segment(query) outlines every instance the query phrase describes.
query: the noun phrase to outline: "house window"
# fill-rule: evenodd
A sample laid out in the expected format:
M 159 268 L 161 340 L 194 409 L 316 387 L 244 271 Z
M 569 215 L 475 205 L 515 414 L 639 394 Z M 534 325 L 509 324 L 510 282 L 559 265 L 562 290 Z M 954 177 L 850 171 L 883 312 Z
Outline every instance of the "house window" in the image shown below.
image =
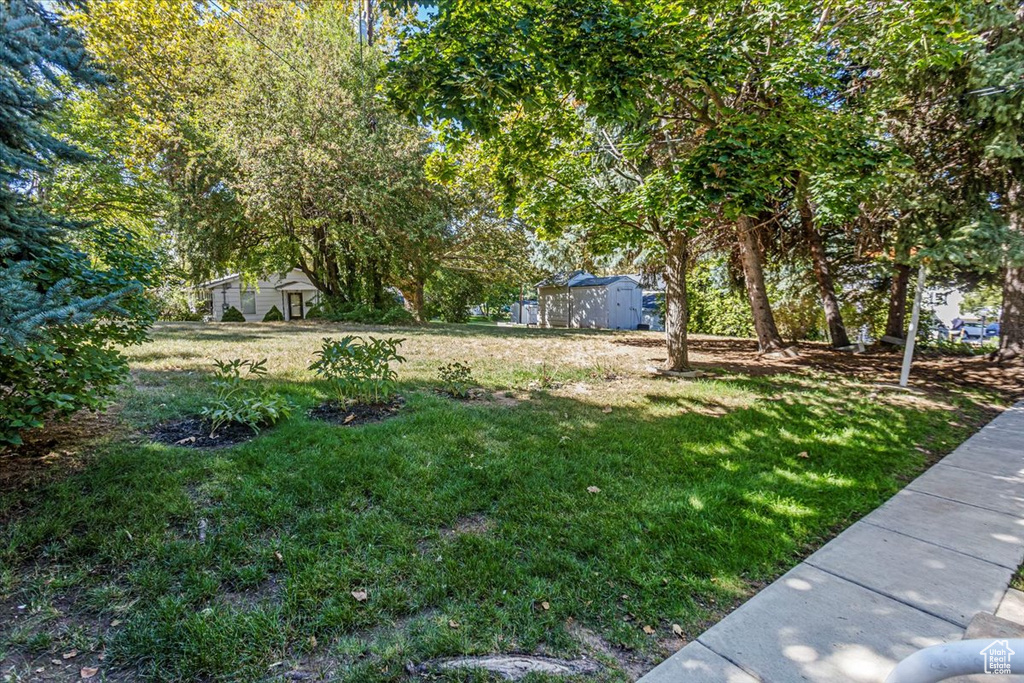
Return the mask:
M 256 311 L 256 292 L 253 290 L 243 290 L 241 293 L 241 312 L 246 315 L 255 315 Z

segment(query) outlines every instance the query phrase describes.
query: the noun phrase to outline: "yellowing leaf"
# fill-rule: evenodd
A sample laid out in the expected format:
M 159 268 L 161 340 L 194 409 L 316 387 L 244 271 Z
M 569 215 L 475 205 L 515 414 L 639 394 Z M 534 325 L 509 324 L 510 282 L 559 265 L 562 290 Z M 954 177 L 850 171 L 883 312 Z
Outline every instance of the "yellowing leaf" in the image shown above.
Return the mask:
M 81 679 L 89 679 L 95 676 L 98 672 L 98 668 L 92 667 L 83 667 L 80 671 Z
M 649 625 L 645 625 L 642 630 L 645 634 L 652 635 L 656 633 L 655 629 Z

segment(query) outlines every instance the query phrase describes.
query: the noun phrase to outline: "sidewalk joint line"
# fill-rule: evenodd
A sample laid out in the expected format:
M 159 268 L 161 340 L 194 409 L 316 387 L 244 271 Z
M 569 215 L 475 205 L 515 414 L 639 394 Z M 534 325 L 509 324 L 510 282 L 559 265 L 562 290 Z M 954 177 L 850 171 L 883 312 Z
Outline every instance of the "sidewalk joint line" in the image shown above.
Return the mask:
M 972 469 L 960 465 L 950 464 L 940 461 L 935 466 L 942 466 L 956 469 L 974 474 L 993 476 L 1008 476 L 1001 474 L 995 473 L 982 470 Z M 1021 471 L 1024 471 L 1023 467 Z M 1013 476 L 1019 476 L 1018 474 Z
M 1021 516 L 988 507 L 951 498 L 915 488 L 912 487 L 916 480 L 906 486 L 904 490 L 908 490 L 918 494 L 929 496 L 942 500 L 948 501 L 1002 515 L 1018 521 L 1022 520 Z
M 919 606 L 915 605 L 895 596 L 884 593 L 874 588 L 839 574 L 834 571 L 812 564 L 806 560 L 803 563 L 817 570 L 854 585 L 858 586 L 875 594 L 941 620 L 965 631 L 966 627 L 965 625 L 955 622 L 948 618 L 932 612 Z
M 714 654 L 720 657 L 753 678 L 760 683 L 765 683 L 765 679 L 761 676 L 728 656 L 719 652 L 706 643 L 701 640 L 704 634 L 712 629 L 706 629 L 694 642 L 698 643 Z M 719 622 L 720 623 L 737 611 L 739 607 Z M 683 652 L 682 649 L 678 651 Z
M 1015 569 L 994 561 L 979 557 L 958 549 L 943 545 L 940 543 L 918 537 L 904 531 L 893 529 L 877 523 L 862 519 L 857 523 L 862 523 L 908 538 L 945 550 L 997 567 L 1013 571 Z

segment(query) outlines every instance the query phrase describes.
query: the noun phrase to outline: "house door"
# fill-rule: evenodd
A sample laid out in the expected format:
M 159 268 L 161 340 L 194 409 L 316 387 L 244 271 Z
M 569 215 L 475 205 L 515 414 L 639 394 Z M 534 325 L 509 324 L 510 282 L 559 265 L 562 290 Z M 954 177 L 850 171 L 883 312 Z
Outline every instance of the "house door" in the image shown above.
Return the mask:
M 302 292 L 293 292 L 288 294 L 289 318 L 292 320 L 300 320 L 304 317 Z

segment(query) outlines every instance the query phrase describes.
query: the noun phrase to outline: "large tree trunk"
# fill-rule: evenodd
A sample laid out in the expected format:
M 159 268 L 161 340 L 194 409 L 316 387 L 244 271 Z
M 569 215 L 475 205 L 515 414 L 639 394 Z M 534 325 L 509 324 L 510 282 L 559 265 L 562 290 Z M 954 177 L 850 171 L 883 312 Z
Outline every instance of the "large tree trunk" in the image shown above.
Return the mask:
M 360 281 L 358 275 L 358 269 L 355 257 L 351 252 L 351 247 L 344 259 L 344 264 L 346 301 L 358 301 L 360 298 Z
M 365 0 L 365 12 L 367 44 L 370 46 L 374 46 L 375 30 L 375 20 L 376 20 L 373 0 Z
M 894 273 L 890 287 L 890 295 L 885 332 L 885 336 L 901 339 L 905 339 L 905 329 L 906 307 L 908 289 L 911 272 L 911 266 L 904 264 L 896 264 Z
M 425 303 L 424 286 L 422 282 L 415 282 L 403 285 L 401 291 L 406 303 L 406 308 L 413 316 L 417 323 L 421 323 L 425 322 Z
M 373 307 L 380 310 L 390 307 L 385 288 L 383 268 L 380 258 L 371 258 L 368 265 L 369 269 L 370 300 Z
M 761 353 L 780 351 L 786 347 L 776 326 L 765 286 L 762 257 L 755 230 L 755 219 L 748 216 L 740 216 L 736 225 L 741 260 L 744 272 L 744 279 Z
M 822 237 L 815 226 L 813 210 L 806 192 L 807 178 L 802 173 L 798 182 L 798 193 L 799 211 L 802 227 L 808 244 L 812 262 L 812 268 L 817 282 L 831 341 L 834 347 L 846 347 L 851 344 L 844 325 Z
M 666 315 L 665 326 L 668 349 L 668 358 L 665 369 L 672 371 L 689 371 L 687 335 L 688 331 L 687 274 L 689 258 L 689 239 L 686 233 L 679 231 L 672 231 L 666 239 L 666 268 L 665 272 L 666 288 Z
M 1003 307 L 1000 328 L 1000 347 L 993 358 L 1001 361 L 1024 356 L 1024 267 L 1007 267 L 1005 271 L 1003 293 Z
M 1024 355 L 1024 264 L 1009 263 L 1005 269 L 1003 291 L 1003 301 L 1000 328 L 1000 347 L 994 355 L 995 360 L 1007 360 Z M 1024 208 L 1020 205 L 1024 199 L 1019 183 L 1015 182 L 1008 193 L 1007 202 L 1009 214 L 1007 217 L 1010 230 L 1024 236 Z

